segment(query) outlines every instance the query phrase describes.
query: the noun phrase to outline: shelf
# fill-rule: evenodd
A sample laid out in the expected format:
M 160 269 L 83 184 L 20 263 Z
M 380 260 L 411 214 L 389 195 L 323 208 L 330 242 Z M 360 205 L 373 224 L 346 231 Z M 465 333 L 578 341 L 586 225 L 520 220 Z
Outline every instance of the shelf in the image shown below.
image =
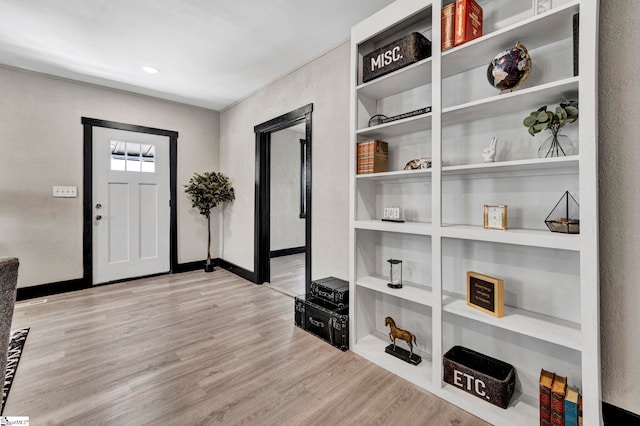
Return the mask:
M 402 68 L 391 73 L 360 85 L 356 89 L 357 93 L 373 99 L 381 99 L 421 86 L 431 83 L 431 58 L 427 58 L 420 61 Z
M 385 353 L 385 349 L 390 343 L 388 339 L 383 339 L 372 334 L 358 340 L 351 349 L 355 353 L 397 375 L 409 381 L 422 388 L 430 388 L 432 385 L 432 364 L 430 359 L 430 355 L 419 353 L 422 358 L 422 362 L 416 366 L 412 365 Z
M 514 392 L 509 405 L 507 409 L 503 409 L 470 394 L 447 383 L 443 383 L 442 394 L 445 399 L 461 407 L 472 414 L 482 418 L 494 425 L 500 426 L 525 425 L 539 425 L 539 399 L 518 392 Z
M 487 324 L 503 329 L 508 330 L 579 351 L 582 349 L 581 338 L 581 330 L 579 324 L 532 312 L 504 305 L 504 317 L 498 319 L 466 305 L 466 300 L 452 296 L 445 296 L 443 302 L 443 310 L 456 315 Z
M 431 112 L 419 115 L 370 127 L 358 130 L 357 135 L 363 137 L 381 139 L 389 138 L 401 135 L 424 131 L 431 129 Z
M 392 181 L 396 181 L 400 183 L 409 182 L 421 182 L 430 180 L 432 172 L 432 169 L 419 169 L 415 170 L 403 170 L 387 172 L 360 174 L 355 175 L 357 180 Z
M 351 40 L 350 141 L 350 183 L 349 282 L 355 303 L 350 308 L 350 349 L 357 354 L 495 425 L 539 425 L 539 372 L 542 367 L 570 377 L 571 383 L 581 387 L 585 403 L 585 424 L 601 424 L 599 397 L 601 390 L 600 377 L 594 374 L 600 364 L 597 319 L 599 266 L 598 262 L 597 169 L 597 121 L 586 119 L 568 133 L 579 142 L 581 154 L 554 158 L 537 158 L 521 120 L 544 104 L 553 108 L 565 99 L 580 99 L 581 118 L 590 117 L 597 109 L 597 32 L 598 4 L 583 0 L 562 0 L 547 12 L 536 14 L 531 3 L 483 2 L 486 35 L 443 52 L 434 44 L 434 56 L 358 86 L 364 53 L 416 28 L 439 41 L 438 10 L 445 2 L 398 1 L 354 27 Z M 488 350 L 488 355 L 513 362 L 518 371 L 517 391 L 505 410 L 442 381 L 442 363 L 447 343 Z M 525 271 L 532 276 L 510 290 L 505 315 L 499 319 L 467 305 L 464 288 L 448 282 L 469 270 L 506 271 L 515 276 Z M 501 52 L 514 47 L 518 40 L 532 55 L 535 76 L 515 90 L 502 92 L 487 85 L 486 71 L 491 59 Z M 419 367 L 412 366 L 384 353 L 389 340 L 381 324 L 390 312 L 428 332 L 430 341 L 419 347 L 428 354 Z M 389 159 L 392 169 L 402 168 L 409 157 L 432 156 L 433 168 L 357 175 L 357 143 L 368 139 L 387 140 L 390 144 Z M 543 222 L 549 205 L 556 202 L 556 187 L 579 194 L 583 225 L 582 234 L 552 233 Z M 481 203 L 508 203 L 514 216 L 509 230 L 484 229 L 480 218 L 468 208 Z M 406 283 L 402 289 L 389 288 L 382 261 L 389 258 L 405 259 L 402 265 L 416 267 L 403 275 L 421 284 Z M 410 111 L 425 105 L 433 107 L 430 113 L 367 127 L 370 114 Z M 519 145 L 503 146 L 501 161 L 482 164 L 480 152 L 492 135 Z M 397 223 L 375 220 L 385 204 L 404 206 L 412 220 L 434 221 Z M 581 76 L 572 76 L 574 14 L 580 14 L 579 56 Z M 518 302 L 538 290 L 549 295 Z
M 368 276 L 357 279 L 356 286 L 367 288 L 377 292 L 390 295 L 398 298 L 415 302 L 427 306 L 432 306 L 433 301 L 431 289 L 425 286 L 420 286 L 410 283 L 403 283 L 403 288 L 399 289 L 393 289 L 388 287 L 387 284 L 390 280 L 377 276 Z
M 444 166 L 442 169 L 442 175 L 460 175 L 482 173 L 491 173 L 533 171 L 541 170 L 548 171 L 553 169 L 570 170 L 575 173 L 578 173 L 579 155 L 570 156 L 549 158 L 537 158 L 531 159 L 472 164 L 451 166 Z
M 442 237 L 507 244 L 574 251 L 580 251 L 580 234 L 572 234 L 554 233 L 547 230 L 511 229 L 506 230 L 486 229 L 480 226 L 462 225 L 446 225 L 441 228 L 441 233 Z
M 442 55 L 442 74 L 444 78 L 475 68 L 488 65 L 492 58 L 502 51 L 515 46 L 515 42 L 519 41 L 526 47 L 529 52 L 539 47 L 553 43 L 560 40 L 572 37 L 572 16 L 579 11 L 579 2 L 575 1 L 539 15 L 534 16 L 516 24 L 509 26 L 476 39 L 462 45 L 446 51 Z
M 564 98 L 569 99 L 576 97 L 579 81 L 577 76 L 529 88 L 502 94 L 442 109 L 442 126 L 449 126 L 489 118 L 499 117 L 506 112 L 525 111 L 529 112 L 536 110 L 542 105 L 556 104 Z
M 400 223 L 392 222 L 388 222 L 380 220 L 357 220 L 354 224 L 354 228 L 357 229 L 377 231 L 388 232 L 393 232 L 406 234 L 421 235 L 427 236 L 431 235 L 432 225 L 431 223 L 414 222 L 406 222 Z

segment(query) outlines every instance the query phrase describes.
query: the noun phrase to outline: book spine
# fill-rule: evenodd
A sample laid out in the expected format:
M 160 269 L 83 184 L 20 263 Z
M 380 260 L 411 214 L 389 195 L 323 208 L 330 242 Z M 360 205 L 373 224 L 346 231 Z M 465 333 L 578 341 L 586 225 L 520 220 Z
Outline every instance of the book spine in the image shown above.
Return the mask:
M 375 141 L 367 141 L 357 144 L 357 173 L 361 174 L 372 173 L 372 148 Z
M 573 62 L 574 76 L 579 76 L 579 14 L 574 14 L 573 17 Z
M 460 44 L 464 43 L 465 36 L 466 32 L 465 18 L 467 6 L 467 0 L 457 0 L 455 4 L 455 32 L 454 43 L 456 46 Z
M 452 3 L 442 8 L 441 15 L 441 51 L 447 50 L 455 46 L 455 26 L 456 4 Z
M 561 391 L 557 391 L 552 386 L 551 399 L 551 421 L 552 425 L 560 426 L 564 426 L 564 402 L 566 390 L 566 379 L 565 384 Z
M 481 7 L 473 0 L 457 0 L 455 4 L 455 36 L 454 40 L 455 46 L 457 46 L 479 37 L 482 36 L 482 30 L 483 12 Z
M 540 395 L 539 397 L 540 401 L 540 426 L 551 426 L 551 387 L 555 374 L 552 372 L 543 369 L 541 370 L 539 391 Z
M 578 399 L 578 426 L 583 426 L 583 401 L 582 396 L 583 395 L 579 394 Z
M 565 426 L 578 426 L 578 407 L 576 402 L 565 400 L 564 413 L 564 422 Z
M 362 143 L 359 143 L 358 145 L 357 143 L 357 171 L 356 169 L 357 174 L 363 174 L 364 158 L 363 154 L 364 146 Z

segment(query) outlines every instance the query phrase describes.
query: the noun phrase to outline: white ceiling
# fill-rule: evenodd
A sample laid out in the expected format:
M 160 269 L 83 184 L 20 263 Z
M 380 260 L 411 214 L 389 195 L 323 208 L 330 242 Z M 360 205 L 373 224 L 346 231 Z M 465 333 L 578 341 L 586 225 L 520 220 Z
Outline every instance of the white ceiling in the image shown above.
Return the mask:
M 0 0 L 0 64 L 199 106 L 220 110 L 247 96 L 271 82 L 348 40 L 351 26 L 390 4 L 393 0 Z M 157 67 L 161 72 L 151 76 L 140 69 L 146 65 Z

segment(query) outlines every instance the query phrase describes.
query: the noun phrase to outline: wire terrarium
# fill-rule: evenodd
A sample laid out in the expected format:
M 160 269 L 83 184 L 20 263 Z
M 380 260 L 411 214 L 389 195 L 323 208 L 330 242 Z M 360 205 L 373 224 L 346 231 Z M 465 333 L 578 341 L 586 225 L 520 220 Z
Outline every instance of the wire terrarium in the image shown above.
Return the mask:
M 545 223 L 551 232 L 555 232 L 571 234 L 580 234 L 579 209 L 579 204 L 571 194 L 567 190 L 565 192 L 545 220 Z

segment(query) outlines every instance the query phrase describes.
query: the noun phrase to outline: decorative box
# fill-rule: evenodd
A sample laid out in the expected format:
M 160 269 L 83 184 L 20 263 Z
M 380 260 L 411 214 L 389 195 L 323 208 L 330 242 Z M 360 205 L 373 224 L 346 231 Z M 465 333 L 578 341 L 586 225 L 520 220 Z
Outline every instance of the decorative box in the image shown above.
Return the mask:
M 367 82 L 406 66 L 431 56 L 431 42 L 420 33 L 414 32 L 402 38 L 377 49 L 363 57 L 363 82 Z
M 314 297 L 319 298 L 332 303 L 340 308 L 348 306 L 349 298 L 349 282 L 333 277 L 328 277 L 320 279 L 311 282 L 311 295 Z
M 348 318 L 349 316 L 348 307 L 338 308 L 320 298 L 304 295 L 295 298 L 295 308 L 294 313 L 295 325 L 327 342 L 343 351 L 348 350 L 349 341 L 348 330 Z
M 461 346 L 453 346 L 444 356 L 443 362 L 444 366 L 444 381 L 477 397 L 503 408 L 507 407 L 514 392 L 516 376 L 514 367 L 509 364 L 472 350 Z

